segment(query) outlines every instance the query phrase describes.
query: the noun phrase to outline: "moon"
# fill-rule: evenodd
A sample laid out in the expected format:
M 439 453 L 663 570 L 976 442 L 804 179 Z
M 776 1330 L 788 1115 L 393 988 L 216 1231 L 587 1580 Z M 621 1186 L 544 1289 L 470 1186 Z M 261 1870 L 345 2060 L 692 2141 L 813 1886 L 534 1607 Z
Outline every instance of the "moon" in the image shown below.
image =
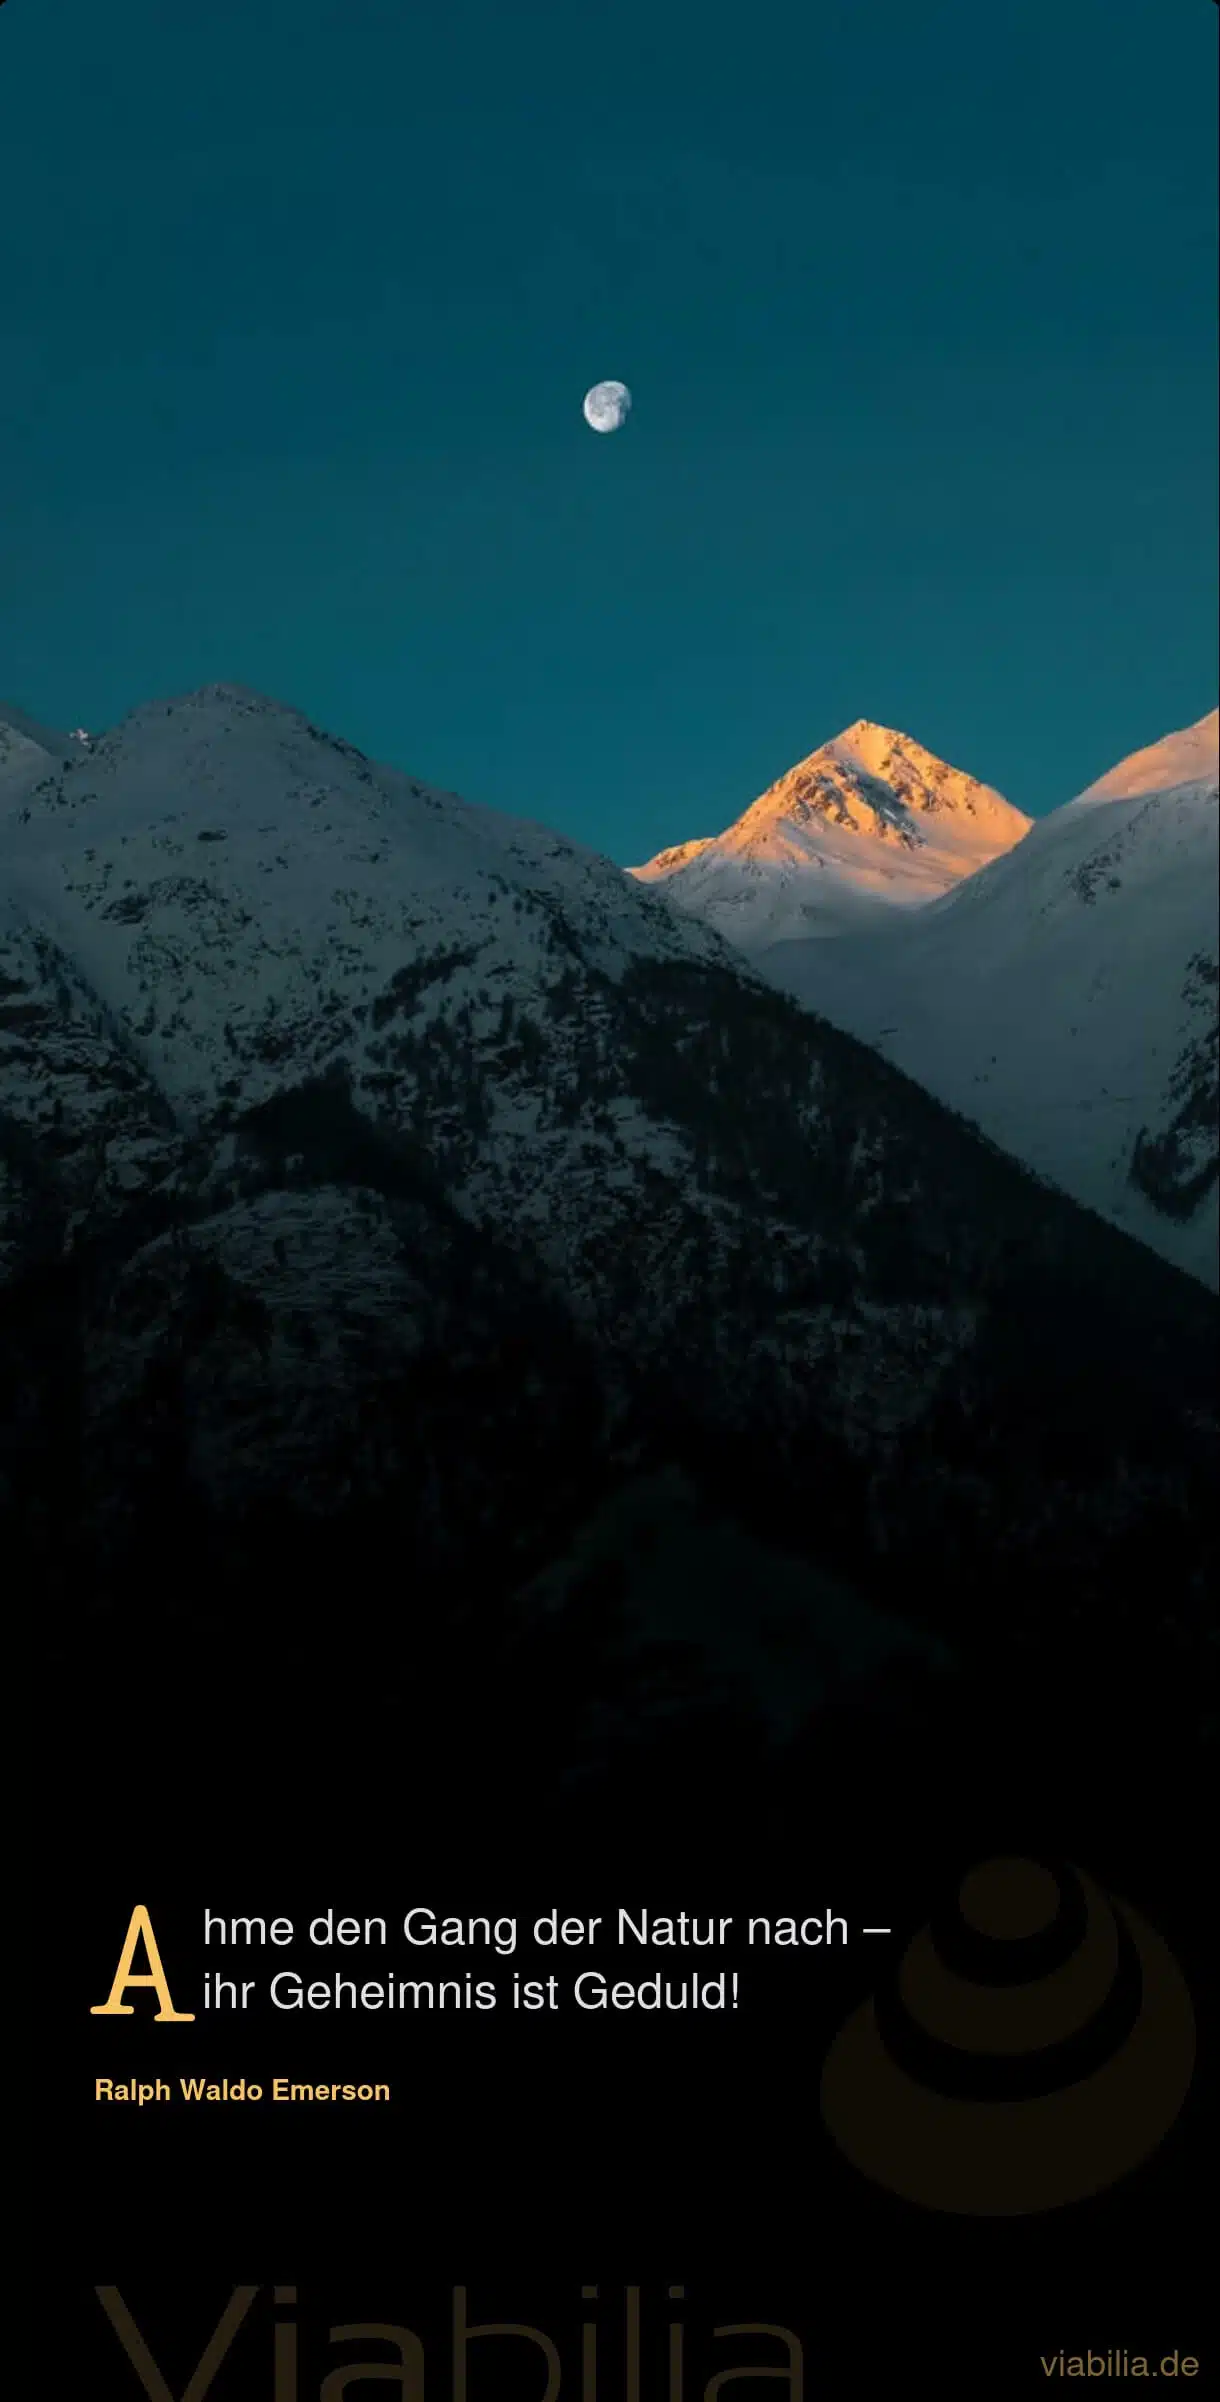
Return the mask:
M 590 428 L 600 434 L 613 433 L 624 424 L 632 406 L 632 397 L 629 389 L 622 381 L 606 380 L 597 383 L 586 393 L 583 404 L 583 414 Z

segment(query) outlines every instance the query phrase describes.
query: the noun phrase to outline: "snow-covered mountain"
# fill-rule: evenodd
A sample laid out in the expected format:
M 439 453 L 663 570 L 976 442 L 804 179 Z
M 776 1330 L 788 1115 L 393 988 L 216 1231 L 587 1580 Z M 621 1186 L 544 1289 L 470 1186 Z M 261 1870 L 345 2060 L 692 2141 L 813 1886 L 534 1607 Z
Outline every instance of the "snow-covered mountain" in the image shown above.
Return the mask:
M 1113 1563 L 1138 1538 L 1155 1548 L 1172 1638 L 1199 1564 L 1193 1505 L 1211 1360 L 1193 1287 L 1031 1178 L 870 1050 L 796 1006 L 709 930 L 593 853 L 378 766 L 290 710 L 228 686 L 145 708 L 60 761 L 34 741 L 0 808 L 0 1532 L 13 1582 L 49 1609 L 165 1607 L 167 1563 L 205 1622 L 223 1601 L 247 1623 L 330 1564 L 346 1614 L 393 1562 L 394 1611 L 444 1613 L 458 1589 L 503 1602 L 554 1570 L 580 1620 L 589 1586 L 641 1578 L 641 1609 L 676 1557 L 728 1556 L 725 1512 L 754 1530 L 709 1614 L 670 1608 L 657 1635 L 711 1654 L 707 1674 L 785 1697 L 785 1720 L 862 1674 L 858 1651 L 930 1653 L 909 1596 L 949 1644 L 1031 1641 L 1038 1608 L 1112 1609 Z M 1057 1446 L 1084 1420 L 1104 1431 L 1063 1487 Z M 639 1568 L 640 1510 L 614 1497 L 639 1477 L 655 1562 Z M 798 1591 L 810 1615 L 800 1647 L 784 1632 Z
M 758 960 L 785 990 L 871 1044 L 1041 1174 L 1212 1286 L 1217 1280 L 1217 713 L 1212 714 L 1123 761 L 1073 801 L 1038 822 L 1025 840 L 931 908 L 879 933 L 830 945 L 785 941 Z
M 671 847 L 632 872 L 642 882 L 661 886 L 671 904 L 711 925 L 746 952 L 786 939 L 842 934 L 882 923 L 896 910 L 908 910 L 934 900 L 1022 839 L 1031 823 L 995 791 L 940 760 L 904 735 L 861 719 L 780 778 L 724 834 Z
M 424 958 L 435 964 L 426 982 L 472 1010 L 475 962 L 497 1020 L 505 994 L 529 995 L 554 951 L 560 919 L 579 927 L 589 962 L 612 974 L 634 955 L 690 960 L 722 957 L 716 937 L 676 922 L 606 861 L 538 827 L 427 789 L 315 730 L 301 715 L 236 687 L 220 686 L 136 711 L 118 728 L 58 762 L 30 744 L 23 777 L 19 737 L 0 821 L 9 940 L 55 945 L 182 1122 L 197 1123 L 265 1099 L 292 1074 L 313 1075 L 351 1044 L 354 1026 L 369 1062 L 386 1052 L 382 1029 L 404 1011 L 386 998 L 394 977 Z

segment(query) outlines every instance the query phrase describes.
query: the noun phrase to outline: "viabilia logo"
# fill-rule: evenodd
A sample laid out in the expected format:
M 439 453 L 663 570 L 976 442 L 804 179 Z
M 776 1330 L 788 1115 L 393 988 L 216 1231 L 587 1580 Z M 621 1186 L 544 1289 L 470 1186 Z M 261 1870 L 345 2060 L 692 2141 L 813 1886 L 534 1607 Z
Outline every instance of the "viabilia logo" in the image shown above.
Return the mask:
M 465 2285 L 451 2288 L 446 2362 L 410 2325 L 373 2319 L 302 2329 L 297 2286 L 237 2285 L 207 2339 L 185 2386 L 175 2394 L 147 2335 L 117 2286 L 100 2284 L 94 2291 L 137 2381 L 128 2390 L 153 2402 L 206 2402 L 231 2362 L 242 2361 L 242 2392 L 253 2402 L 341 2402 L 372 2382 L 406 2402 L 442 2402 L 480 2402 L 532 2367 L 538 2378 L 534 2402 L 713 2402 L 737 2383 L 765 2380 L 778 2397 L 804 2402 L 804 2365 L 801 2341 L 788 2327 L 760 2320 L 717 2325 L 700 2336 L 729 2357 L 705 2377 L 689 2372 L 686 2319 L 672 2307 L 686 2300 L 683 2286 L 669 2286 L 664 2323 L 645 2326 L 640 2286 L 624 2287 L 612 2331 L 600 2310 L 601 2288 L 581 2286 L 579 2323 L 564 2348 L 552 2333 L 525 2321 L 472 2321 Z M 302 2367 L 302 2332 L 315 2348 L 342 2355 L 324 2367 L 317 2385 Z
M 1177 2119 L 1191 2084 L 1195 2053 L 1194 2012 L 1183 1977 L 1162 1939 L 1140 1914 L 1068 1864 L 1000 1857 L 977 1866 L 913 1941 L 873 1997 L 853 2011 L 832 2044 L 823 2068 L 820 2103 L 826 2128 L 851 2163 L 874 2182 L 925 2208 L 974 2216 L 1016 2216 L 1055 2209 L 1100 2194 L 1148 2158 Z

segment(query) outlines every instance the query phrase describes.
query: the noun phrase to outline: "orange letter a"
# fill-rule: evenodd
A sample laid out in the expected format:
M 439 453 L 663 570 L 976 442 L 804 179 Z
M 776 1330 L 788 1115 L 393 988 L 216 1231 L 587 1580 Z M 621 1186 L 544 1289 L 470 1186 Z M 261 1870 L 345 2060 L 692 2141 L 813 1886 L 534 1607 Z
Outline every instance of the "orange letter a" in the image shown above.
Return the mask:
M 154 1988 L 161 2006 L 155 2014 L 156 2022 L 195 2020 L 195 2013 L 179 2012 L 174 2008 L 148 1911 L 144 1906 L 137 1906 L 133 1911 L 122 1952 L 108 1999 L 104 2004 L 92 2006 L 90 2015 L 133 2015 L 133 2006 L 124 2002 L 121 1997 L 128 1988 Z M 142 1938 L 149 1965 L 149 1973 L 134 1974 L 133 1966 L 138 1944 Z

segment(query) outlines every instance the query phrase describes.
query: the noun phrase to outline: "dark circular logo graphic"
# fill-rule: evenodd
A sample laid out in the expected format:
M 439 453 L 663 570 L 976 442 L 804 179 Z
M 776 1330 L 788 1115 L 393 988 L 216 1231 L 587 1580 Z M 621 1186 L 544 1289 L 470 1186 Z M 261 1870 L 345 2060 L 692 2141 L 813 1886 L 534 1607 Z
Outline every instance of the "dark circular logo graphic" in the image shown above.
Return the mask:
M 1018 2215 L 1053 2209 L 1109 2188 L 1153 2150 L 1181 2111 L 1193 2072 L 1196 2030 L 1190 1999 L 1177 1965 L 1156 1932 L 1123 1902 L 1108 1898 L 1078 1869 L 1029 1859 L 992 1859 L 969 1873 L 951 1904 L 915 1936 L 889 1980 L 842 2026 L 825 2060 L 820 2095 L 824 2123 L 846 2158 L 871 2180 L 923 2207 L 976 2216 Z

